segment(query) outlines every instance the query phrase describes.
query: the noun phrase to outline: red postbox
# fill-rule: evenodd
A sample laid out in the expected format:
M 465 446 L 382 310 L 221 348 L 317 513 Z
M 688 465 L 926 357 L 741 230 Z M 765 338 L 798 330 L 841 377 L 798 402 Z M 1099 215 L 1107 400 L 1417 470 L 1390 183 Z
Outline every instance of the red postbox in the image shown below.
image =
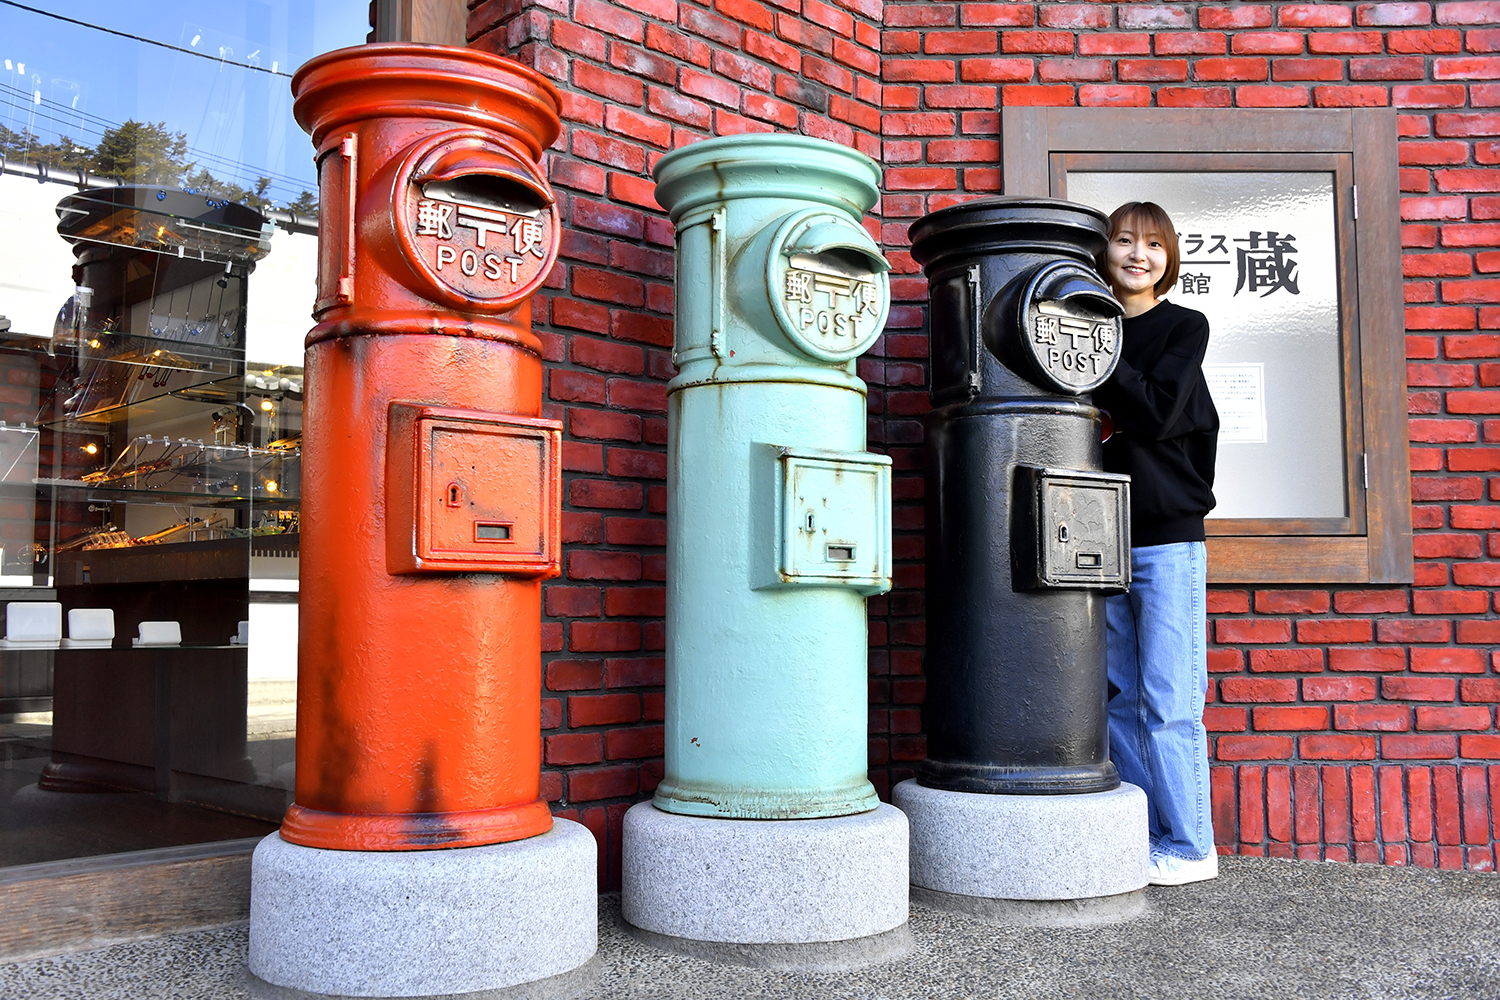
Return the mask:
M 284 841 L 308 847 L 369 851 L 464 847 L 518 840 L 549 831 L 553 819 L 540 793 L 540 581 L 560 568 L 560 424 L 541 418 L 543 375 L 540 340 L 531 332 L 530 298 L 557 259 L 560 218 L 538 159 L 559 134 L 559 95 L 541 74 L 473 49 L 395 43 L 369 45 L 313 58 L 293 78 L 296 120 L 311 133 L 319 165 L 320 247 L 315 325 L 307 339 L 296 777 L 295 800 L 280 829 Z

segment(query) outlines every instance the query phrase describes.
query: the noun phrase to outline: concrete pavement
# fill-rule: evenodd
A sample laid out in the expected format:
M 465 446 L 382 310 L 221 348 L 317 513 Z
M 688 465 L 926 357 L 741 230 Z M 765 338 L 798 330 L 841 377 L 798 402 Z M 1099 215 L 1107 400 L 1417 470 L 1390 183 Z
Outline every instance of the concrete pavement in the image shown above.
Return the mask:
M 1123 923 L 1083 928 L 1003 927 L 913 904 L 910 923 L 916 947 L 906 957 L 886 965 L 838 974 L 804 974 L 722 965 L 659 951 L 630 937 L 620 926 L 618 897 L 606 895 L 601 904 L 600 952 L 592 968 L 563 994 L 624 1000 L 772 1000 L 906 1000 L 912 998 L 1203 1000 L 1210 998 L 1500 999 L 1500 875 L 1235 857 L 1225 859 L 1216 882 L 1149 890 L 1147 913 Z M 246 926 L 234 925 L 0 967 L 0 996 L 7 1000 L 138 1000 L 142 998 L 268 1000 L 296 996 L 245 979 Z M 498 1000 L 529 1000 L 539 992 L 522 988 L 490 995 Z

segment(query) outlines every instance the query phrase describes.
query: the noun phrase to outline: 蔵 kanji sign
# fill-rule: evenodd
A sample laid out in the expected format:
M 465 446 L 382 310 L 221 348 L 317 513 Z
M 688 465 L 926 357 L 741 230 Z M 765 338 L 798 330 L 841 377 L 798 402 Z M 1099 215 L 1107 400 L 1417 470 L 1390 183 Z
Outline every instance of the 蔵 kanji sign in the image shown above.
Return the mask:
M 1281 291 L 1291 295 L 1300 295 L 1296 234 L 1269 229 L 1250 229 L 1244 236 L 1230 237 L 1224 234 L 1179 233 L 1179 245 L 1182 258 L 1178 289 L 1182 295 L 1207 295 L 1219 289 L 1216 279 L 1227 281 L 1227 275 L 1218 276 L 1206 269 L 1215 265 L 1227 265 L 1231 260 L 1230 242 L 1236 244 L 1232 257 L 1237 272 L 1232 295 L 1244 293 L 1265 297 Z

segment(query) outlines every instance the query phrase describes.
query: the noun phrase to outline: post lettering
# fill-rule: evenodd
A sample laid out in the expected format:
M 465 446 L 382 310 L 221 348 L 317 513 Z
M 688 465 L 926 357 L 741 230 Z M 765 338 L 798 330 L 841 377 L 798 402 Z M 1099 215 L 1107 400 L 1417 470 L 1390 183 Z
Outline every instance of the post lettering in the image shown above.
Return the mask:
M 417 203 L 416 235 L 433 239 L 435 264 L 438 271 L 455 264 L 463 276 L 514 286 L 521 282 L 521 267 L 534 258 L 546 259 L 547 251 L 546 229 L 543 219 L 526 217 L 495 209 L 462 203 L 447 203 L 421 198 Z M 469 294 L 498 294 L 482 291 L 465 282 Z M 494 248 L 488 245 L 492 238 L 498 240 Z M 514 252 L 507 252 L 513 240 Z M 462 244 L 473 240 L 468 249 Z

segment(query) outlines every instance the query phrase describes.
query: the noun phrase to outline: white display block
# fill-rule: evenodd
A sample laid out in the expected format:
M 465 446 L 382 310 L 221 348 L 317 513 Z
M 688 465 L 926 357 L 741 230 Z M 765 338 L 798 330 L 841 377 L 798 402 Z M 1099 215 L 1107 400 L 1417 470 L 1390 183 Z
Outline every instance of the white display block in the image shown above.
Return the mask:
M 133 645 L 140 646 L 155 646 L 180 645 L 182 641 L 180 623 L 175 621 L 142 621 L 139 626 L 139 637 L 133 640 Z
M 60 643 L 62 636 L 62 605 L 58 602 L 11 602 L 6 605 L 6 624 L 5 645 L 14 648 L 24 648 L 28 646 L 54 646 Z
M 63 640 L 64 647 L 77 648 L 105 648 L 110 646 L 115 636 L 115 622 L 113 609 L 91 609 L 77 608 L 68 611 L 68 637 Z

